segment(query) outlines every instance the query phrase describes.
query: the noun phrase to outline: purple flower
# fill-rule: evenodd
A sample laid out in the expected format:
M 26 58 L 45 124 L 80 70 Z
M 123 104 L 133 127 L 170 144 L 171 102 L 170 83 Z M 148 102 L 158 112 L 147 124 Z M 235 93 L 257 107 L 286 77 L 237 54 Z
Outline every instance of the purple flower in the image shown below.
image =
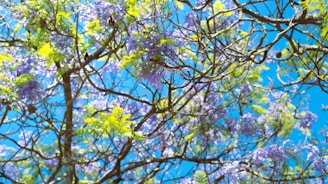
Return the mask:
M 125 108 L 125 112 L 132 115 L 132 118 L 135 114 L 136 116 L 140 110 L 140 109 L 139 105 L 135 102 L 131 103 L 128 104 L 126 110 Z
M 315 158 L 313 162 L 312 163 L 313 168 L 314 168 L 318 171 L 323 171 L 324 170 L 324 166 L 325 162 L 323 158 Z
M 165 156 L 169 157 L 174 155 L 174 153 L 172 149 L 170 148 L 165 148 L 164 153 L 163 151 L 163 156 Z
M 219 171 L 220 175 L 229 175 L 233 173 L 234 173 L 235 170 L 239 168 L 240 168 L 240 163 L 238 161 L 234 161 L 230 163 L 228 163 L 223 165 Z
M 50 37 L 51 40 L 54 41 L 56 48 L 57 48 L 63 52 L 67 53 L 70 52 L 71 52 L 70 49 L 71 44 L 73 40 L 73 39 L 66 36 L 63 36 L 59 35 L 55 32 L 53 32 Z
M 194 12 L 191 12 L 187 13 L 184 19 L 185 25 L 186 27 L 191 28 L 196 26 L 197 18 L 197 14 Z
M 200 183 L 190 178 L 186 178 L 182 180 L 182 183 L 195 184 L 196 184 Z
M 19 173 L 23 172 L 17 167 L 13 164 L 9 162 L 10 163 L 6 163 L 4 169 L 5 174 L 11 178 L 14 179 L 18 179 Z
M 97 173 L 100 168 L 100 163 L 98 162 L 94 162 L 90 163 L 84 168 L 85 172 L 89 174 L 93 173 Z
M 247 82 L 247 83 L 243 85 L 240 89 L 240 92 L 243 94 L 249 94 L 253 89 L 251 85 Z
M 206 0 L 196 0 L 195 4 L 196 6 L 200 6 L 204 4 L 205 4 Z
M 156 70 L 158 71 L 146 71 L 146 72 L 143 77 L 143 78 L 149 82 L 151 86 L 157 88 L 158 90 L 161 86 L 161 79 L 164 75 L 164 71 Z
M 214 111 L 213 115 L 212 113 L 209 114 L 212 114 L 210 117 L 211 122 L 215 122 L 219 120 L 220 119 L 224 119 L 222 118 L 226 117 L 227 113 L 227 110 L 225 109 L 220 108 L 215 110 L 213 109 L 209 111 Z
M 30 81 L 29 82 L 27 85 L 21 86 L 17 88 L 18 97 L 21 99 L 22 99 L 26 98 L 28 101 L 32 101 L 33 100 L 38 96 L 40 95 L 41 90 L 39 83 L 34 79 Z M 31 73 L 31 71 L 35 65 L 36 65 L 34 60 L 30 57 L 29 57 L 15 70 L 17 71 L 17 75 L 27 74 Z
M 137 49 L 137 40 L 134 38 L 128 37 L 127 40 L 127 44 L 126 42 L 127 48 L 127 52 L 128 54 L 132 52 L 133 50 Z
M 30 57 L 28 57 L 21 65 L 17 67 L 17 75 L 25 74 L 30 73 L 30 72 L 32 68 L 35 63 L 35 61 Z
M 26 147 L 32 135 L 32 131 L 27 131 L 23 130 L 18 136 L 20 140 L 18 142 L 19 145 L 24 147 L 25 145 Z
M 300 119 L 300 127 L 303 128 L 310 128 L 312 127 L 312 123 L 310 122 L 315 122 L 317 119 L 317 115 L 316 115 L 311 112 L 307 111 L 306 113 L 301 115 L 299 119 Z
M 251 136 L 255 134 L 256 133 L 256 129 L 255 124 L 256 124 L 256 120 L 253 118 L 251 113 L 248 113 L 244 114 L 242 118 L 243 124 L 241 129 L 241 133 L 247 136 Z
M 282 97 L 284 93 L 282 92 L 275 92 L 271 94 L 274 99 L 280 99 L 281 95 Z
M 238 133 L 239 129 L 240 131 L 240 126 L 237 121 L 236 119 L 230 119 L 225 121 L 226 126 L 231 133 L 234 134 Z
M 124 16 L 124 12 L 122 7 L 123 5 L 116 3 L 118 4 L 114 4 L 107 2 L 105 2 L 101 0 L 96 0 L 94 4 L 94 8 L 102 26 L 107 26 L 107 20 L 111 15 L 115 20 L 117 22 L 123 18 Z
M 284 147 L 283 146 L 279 146 L 276 144 L 274 144 L 267 147 L 268 157 L 272 159 L 273 161 L 280 162 L 284 161 L 287 157 L 287 152 L 286 152 Z
M 252 157 L 255 167 L 258 167 L 256 168 L 263 166 L 266 160 L 266 159 L 270 158 L 272 161 L 276 162 L 280 162 L 284 161 L 287 157 L 287 153 L 284 147 L 276 144 L 273 144 L 269 146 L 264 148 L 259 148 L 254 152 Z
M 176 46 L 180 47 L 185 45 L 186 43 L 184 39 L 183 39 L 187 34 L 188 33 L 184 33 L 182 30 L 178 29 L 175 29 L 172 34 L 171 36 L 173 40 L 174 39 L 176 43 Z
M 303 148 L 304 149 L 308 151 L 307 154 L 307 159 L 308 161 L 313 159 L 318 153 L 319 152 L 319 148 L 316 146 L 312 144 L 306 144 L 308 145 L 304 145 Z
M 20 99 L 24 99 L 25 98 L 29 101 L 33 101 L 35 99 L 41 94 L 41 88 L 39 84 L 36 80 L 31 80 L 27 85 L 20 87 L 17 88 L 17 92 Z
M 47 160 L 46 159 L 45 164 L 47 168 L 52 168 L 56 166 L 58 161 L 55 159 L 49 159 L 51 160 Z
M 252 158 L 253 160 L 253 162 L 256 168 L 258 168 L 264 165 L 264 162 L 267 157 L 268 159 L 268 155 L 267 150 L 266 150 L 262 148 L 258 148 L 253 154 Z

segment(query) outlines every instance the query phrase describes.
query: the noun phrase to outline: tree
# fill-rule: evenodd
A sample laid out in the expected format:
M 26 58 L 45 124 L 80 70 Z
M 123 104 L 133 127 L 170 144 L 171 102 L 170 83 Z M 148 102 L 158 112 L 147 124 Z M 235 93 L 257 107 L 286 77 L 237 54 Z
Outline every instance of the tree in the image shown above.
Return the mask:
M 1 109 L 0 132 L 0 176 L 3 182 L 22 183 L 133 183 L 234 183 L 327 182 L 328 164 L 327 141 L 327 118 L 321 117 L 322 113 L 311 111 L 312 101 L 307 98 L 311 88 L 320 89 L 323 99 L 328 91 L 328 66 L 327 62 L 328 46 L 328 21 L 327 2 L 323 0 L 283 1 L 243 1 L 179 0 L 170 1 L 166 0 L 102 0 L 88 1 L 40 0 L 12 1 L 2 0 L 0 8 L 1 16 L 0 85 Z M 312 126 L 319 119 L 319 130 Z

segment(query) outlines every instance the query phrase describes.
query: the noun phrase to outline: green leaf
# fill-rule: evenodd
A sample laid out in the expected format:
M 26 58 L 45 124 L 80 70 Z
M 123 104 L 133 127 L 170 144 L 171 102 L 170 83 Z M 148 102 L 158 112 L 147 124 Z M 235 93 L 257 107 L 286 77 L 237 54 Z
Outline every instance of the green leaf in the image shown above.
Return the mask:
M 92 21 L 87 23 L 86 26 L 86 33 L 84 33 L 88 36 L 94 35 L 94 34 L 100 30 L 100 23 L 99 19 L 96 19 Z
M 153 184 L 155 180 L 154 178 L 150 178 L 144 183 L 147 184 Z
M 207 176 L 206 172 L 205 172 L 201 170 L 197 170 L 194 174 L 193 177 L 195 181 L 199 184 L 207 184 Z
M 23 28 L 24 25 L 23 24 L 19 24 L 15 26 L 17 27 L 14 28 L 14 32 L 16 33 Z
M 255 112 L 259 114 L 263 114 L 267 113 L 267 110 L 262 107 L 263 106 L 256 105 L 252 105 L 251 107 L 254 111 Z
M 184 4 L 176 0 L 174 2 L 178 9 L 183 10 L 184 8 Z
M 123 58 L 120 63 L 120 67 L 123 68 L 125 68 L 129 66 L 133 66 L 136 65 L 137 62 L 141 57 L 142 56 L 141 53 L 134 53 L 132 54 L 123 56 Z
M 53 49 L 49 43 L 41 43 L 41 45 L 38 50 L 38 53 L 42 56 L 46 58 L 51 56 L 55 53 Z
M 247 79 L 248 79 L 248 81 L 252 83 L 257 82 L 258 82 L 262 81 L 261 72 L 264 70 L 269 70 L 270 68 L 264 65 L 260 65 L 256 67 L 255 70 L 251 71 Z
M 11 55 L 7 53 L 0 53 L 0 64 L 4 62 L 12 62 L 13 60 L 13 59 L 12 55 Z
M 197 133 L 193 132 L 191 133 L 184 138 L 186 141 L 190 141 L 197 135 L 195 134 Z
M 161 99 L 157 104 L 157 108 L 160 109 L 164 109 L 164 108 L 168 107 L 168 99 L 164 98 L 166 99 Z
M 162 36 L 161 38 L 160 36 L 160 42 L 159 47 L 162 47 L 164 45 L 171 45 L 175 44 L 175 41 L 174 40 L 170 38 L 166 38 Z
M 24 74 L 20 75 L 20 76 L 16 78 L 15 85 L 17 87 L 21 87 L 27 85 L 31 80 L 35 78 L 32 74 Z
M 296 71 L 298 71 L 299 77 L 300 79 L 305 77 L 310 71 L 310 70 L 304 68 L 300 68 Z
M 27 184 L 34 184 L 35 182 L 32 175 L 28 174 L 24 174 L 23 177 L 24 182 Z
M 84 129 L 88 132 L 93 135 L 100 135 L 105 137 L 109 137 L 107 136 L 112 133 L 120 136 L 130 138 L 134 138 L 140 141 L 142 141 L 144 138 L 142 134 L 137 132 L 134 132 L 131 126 L 136 123 L 133 121 L 129 121 L 129 120 L 131 116 L 130 114 L 124 114 L 124 110 L 120 107 L 116 107 L 112 110 L 112 114 L 99 113 L 99 118 L 93 117 L 91 117 L 85 118 L 85 121 L 88 126 Z
M 12 93 L 11 92 L 10 88 L 2 85 L 0 85 L 0 95 L 4 95 L 8 96 Z

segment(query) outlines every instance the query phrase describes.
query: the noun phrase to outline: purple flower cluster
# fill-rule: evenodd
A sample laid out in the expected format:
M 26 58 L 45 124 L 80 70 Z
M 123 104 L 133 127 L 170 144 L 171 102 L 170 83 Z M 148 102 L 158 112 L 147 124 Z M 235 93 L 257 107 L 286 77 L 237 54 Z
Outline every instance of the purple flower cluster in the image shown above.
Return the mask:
M 103 26 L 108 26 L 107 19 L 110 17 L 114 18 L 116 22 L 120 21 L 124 16 L 124 5 L 119 3 L 115 4 L 101 0 L 96 0 L 93 7 L 96 12 L 97 16 L 97 17 L 100 21 L 100 24 Z
M 56 32 L 52 32 L 51 37 L 50 35 L 50 40 L 54 41 L 55 45 L 56 48 L 61 51 L 67 54 L 68 53 L 73 54 L 70 49 L 73 39 L 66 36 L 64 36 L 56 34 Z
M 312 144 L 308 144 L 304 145 L 299 149 L 307 152 L 307 160 L 309 161 L 315 158 L 319 152 L 319 148 L 316 146 Z
M 53 168 L 57 165 L 58 161 L 59 160 L 54 159 L 50 159 L 45 161 L 45 166 L 48 168 Z
M 251 136 L 256 134 L 256 119 L 252 117 L 252 114 L 251 113 L 247 113 L 243 115 L 242 120 L 243 123 L 241 129 L 241 133 L 247 136 Z
M 306 113 L 301 115 L 299 119 L 300 119 L 299 124 L 301 128 L 311 128 L 312 126 L 312 122 L 315 122 L 317 119 L 317 115 L 316 115 L 311 112 L 307 111 Z
M 188 28 L 192 28 L 196 27 L 198 19 L 198 18 L 196 13 L 192 11 L 192 12 L 187 13 L 184 19 L 185 26 Z
M 10 163 L 6 163 L 4 166 L 4 171 L 6 175 L 13 179 L 18 179 L 20 173 L 22 173 L 22 170 L 18 167 L 13 164 L 9 162 Z
M 18 142 L 19 145 L 23 147 L 26 147 L 30 142 L 31 144 L 30 138 L 31 140 L 32 133 L 31 131 L 27 131 L 23 130 L 18 136 L 20 140 Z
M 149 82 L 152 86 L 156 88 L 160 88 L 161 79 L 169 70 L 164 71 L 163 65 L 167 64 L 168 60 L 176 60 L 177 56 L 175 49 L 176 45 L 171 42 L 164 43 L 169 40 L 173 41 L 172 32 L 164 30 L 159 33 L 156 31 L 151 31 L 151 33 L 143 35 L 137 34 L 131 34 L 131 36 L 127 38 L 127 53 L 131 54 L 139 52 L 143 52 L 143 56 L 141 60 L 137 63 L 139 70 L 137 71 L 139 76 Z M 130 27 L 129 32 L 140 32 L 137 27 Z
M 262 167 L 269 158 L 274 162 L 281 162 L 285 160 L 286 160 L 288 152 L 284 146 L 280 146 L 276 144 L 273 144 L 269 146 L 264 148 L 259 148 L 256 150 L 254 152 L 252 157 L 255 167 Z
M 205 4 L 206 0 L 196 0 L 195 3 L 196 6 L 200 6 L 204 4 Z
M 30 57 L 29 57 L 19 66 L 18 66 L 16 70 L 17 70 L 17 75 L 20 76 L 18 75 L 29 73 L 34 65 L 35 65 L 35 61 Z
M 240 87 L 240 90 L 241 94 L 249 94 L 253 89 L 254 88 L 250 85 L 251 84 L 247 82 L 247 83 Z
M 315 158 L 311 165 L 312 167 L 316 169 L 316 170 L 321 172 L 324 171 L 325 168 L 327 171 L 328 167 L 328 161 L 322 158 L 323 157 L 318 157 L 316 158 Z
M 242 166 L 239 161 L 233 161 L 232 163 L 228 163 L 223 165 L 218 172 L 219 176 L 222 176 L 229 177 L 229 180 L 234 183 L 238 183 L 243 182 L 246 178 L 246 173 L 244 172 L 234 172 L 237 170 L 243 167 Z
M 22 99 L 26 98 L 28 101 L 32 101 L 32 100 L 36 99 L 40 89 L 40 85 L 39 84 L 36 80 L 33 80 L 28 83 L 28 84 L 18 88 L 18 90 L 17 90 L 19 98 Z
M 228 114 L 227 109 L 220 107 L 222 97 L 218 95 L 218 94 L 214 92 L 218 87 L 217 85 L 212 83 L 213 84 L 200 84 L 196 85 L 194 89 L 190 92 L 193 93 L 198 93 L 190 98 L 192 98 L 192 99 L 189 104 L 190 105 L 185 106 L 184 109 L 185 113 L 191 114 L 195 113 L 200 115 L 202 115 L 197 117 L 196 122 L 201 123 L 212 123 L 214 124 L 218 122 L 216 121 L 223 120 L 225 116 L 226 118 L 227 112 Z M 203 87 L 207 87 L 207 86 L 213 90 L 205 95 L 200 92 L 198 92 L 205 88 Z
M 40 96 L 41 90 L 40 85 L 36 79 L 32 79 L 29 83 L 23 86 L 18 87 L 17 89 L 18 97 L 21 99 L 27 99 L 28 101 L 32 101 L 38 97 L 39 94 Z M 32 68 L 36 65 L 34 60 L 30 57 L 29 57 L 17 68 L 16 73 L 17 71 L 17 76 L 19 76 L 23 74 L 27 74 L 31 73 Z
M 162 84 L 160 79 L 165 75 L 165 72 L 163 68 L 161 67 L 157 67 L 160 69 L 156 70 L 150 70 L 152 71 L 142 70 L 145 72 L 143 76 L 142 75 L 143 79 L 144 79 L 148 81 L 151 86 L 155 88 L 160 89 L 161 85 Z
M 225 125 L 229 131 L 233 134 L 237 134 L 239 132 L 240 128 L 240 123 L 239 125 L 238 120 L 234 119 L 228 119 L 225 121 Z

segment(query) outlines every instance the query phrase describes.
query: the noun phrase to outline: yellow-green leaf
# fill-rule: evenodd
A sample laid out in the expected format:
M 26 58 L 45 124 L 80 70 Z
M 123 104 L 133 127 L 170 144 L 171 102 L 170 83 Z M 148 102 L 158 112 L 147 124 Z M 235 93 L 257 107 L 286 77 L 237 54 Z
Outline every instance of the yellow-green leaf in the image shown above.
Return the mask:
M 4 62 L 12 62 L 13 60 L 13 59 L 12 55 L 11 55 L 7 53 L 0 53 L 0 64 Z
M 191 141 L 196 135 L 196 134 L 197 133 L 193 132 L 191 133 L 185 137 L 186 142 L 187 141 Z
M 20 75 L 20 76 L 16 78 L 15 85 L 17 87 L 19 87 L 27 85 L 34 77 L 32 74 L 24 74 Z
M 86 35 L 90 36 L 91 35 L 92 35 L 97 32 L 100 28 L 100 23 L 99 19 L 96 19 L 92 21 L 87 23 L 86 26 Z
M 38 50 L 38 53 L 42 56 L 47 58 L 48 57 L 53 55 L 54 54 L 54 50 L 53 49 L 49 43 L 42 43 Z
M 184 4 L 176 0 L 175 1 L 175 5 L 176 5 L 178 9 L 183 10 L 184 8 Z
M 259 114 L 263 114 L 267 113 L 267 110 L 262 107 L 258 105 L 252 105 L 251 107 L 254 111 L 255 112 Z
M 22 27 L 23 29 L 23 24 L 19 24 L 15 26 L 17 27 L 14 28 L 14 32 L 17 33 Z

